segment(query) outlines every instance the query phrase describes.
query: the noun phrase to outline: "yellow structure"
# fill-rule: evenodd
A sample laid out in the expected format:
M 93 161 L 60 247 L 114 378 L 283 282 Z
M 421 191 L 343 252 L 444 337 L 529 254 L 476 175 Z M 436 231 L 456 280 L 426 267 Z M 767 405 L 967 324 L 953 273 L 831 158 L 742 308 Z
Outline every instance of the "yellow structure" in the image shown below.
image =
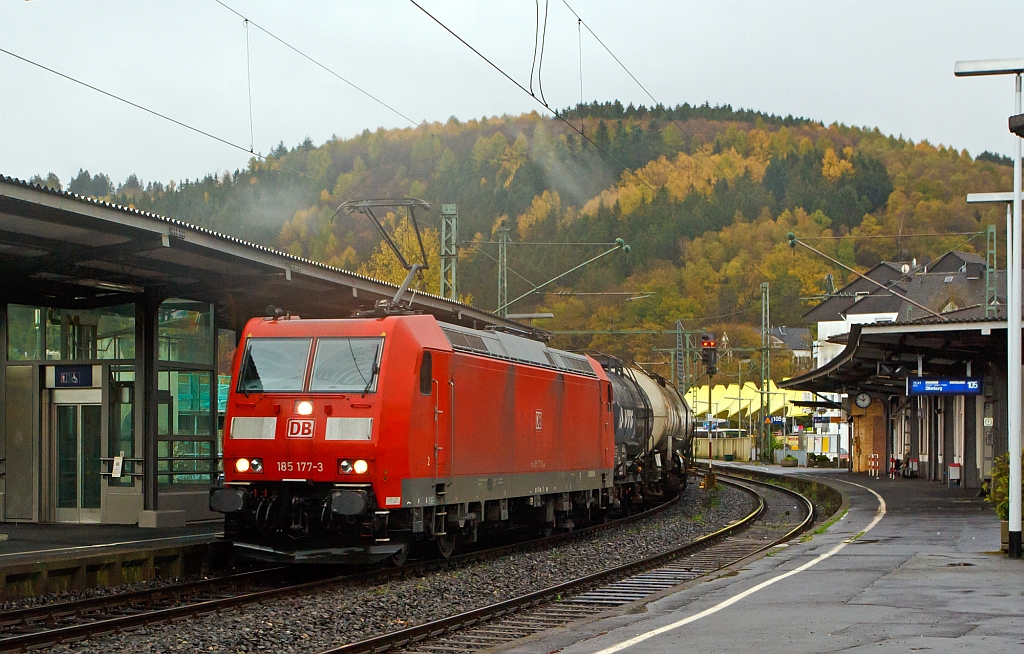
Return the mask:
M 722 419 L 735 419 L 739 416 L 744 419 L 748 416 L 758 416 L 761 408 L 761 391 L 753 382 L 747 382 L 741 388 L 738 384 L 714 385 L 711 389 L 711 416 Z M 769 381 L 766 415 L 784 415 L 788 417 L 802 417 L 810 414 L 810 410 L 796 406 L 792 402 L 804 400 L 803 391 L 783 390 L 778 388 L 775 383 Z M 708 386 L 694 386 L 687 391 L 686 398 L 692 409 L 696 418 L 706 418 L 708 414 Z

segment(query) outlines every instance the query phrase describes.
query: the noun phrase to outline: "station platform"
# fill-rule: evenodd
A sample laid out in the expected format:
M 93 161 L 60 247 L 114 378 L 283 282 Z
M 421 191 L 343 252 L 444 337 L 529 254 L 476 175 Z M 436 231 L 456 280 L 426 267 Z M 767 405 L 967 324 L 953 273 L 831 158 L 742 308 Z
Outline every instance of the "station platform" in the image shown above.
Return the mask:
M 977 496 L 977 490 L 962 490 L 918 479 L 876 479 L 835 469 L 796 469 L 777 466 L 737 464 L 759 471 L 810 477 L 839 489 L 847 497 L 848 511 L 823 533 L 813 533 L 707 580 L 683 585 L 644 606 L 627 606 L 617 614 L 540 634 L 507 651 L 521 654 L 558 651 L 562 654 L 713 652 L 899 652 L 914 651 L 955 652 L 1024 652 L 1024 561 L 1008 559 L 1000 553 L 1000 525 L 991 506 Z
M 0 524 L 0 601 L 98 586 L 106 586 L 207 572 L 227 559 L 229 548 L 220 538 L 224 527 L 219 521 L 171 528 L 141 529 L 135 526 L 14 523 Z

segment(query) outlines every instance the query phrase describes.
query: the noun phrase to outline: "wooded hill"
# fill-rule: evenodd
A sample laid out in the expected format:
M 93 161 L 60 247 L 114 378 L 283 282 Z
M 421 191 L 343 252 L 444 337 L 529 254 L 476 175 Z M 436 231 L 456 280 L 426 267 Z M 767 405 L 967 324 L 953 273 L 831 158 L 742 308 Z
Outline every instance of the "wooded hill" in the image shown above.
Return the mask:
M 612 254 L 565 279 L 551 294 L 531 296 L 512 307 L 515 312 L 550 310 L 557 316 L 537 325 L 552 330 L 666 329 L 680 319 L 687 328 L 726 330 L 734 347 L 759 345 L 761 282 L 770 282 L 772 324 L 802 326 L 801 314 L 825 291 L 828 273 L 839 287 L 851 274 L 802 248 L 788 247 L 788 231 L 848 265 L 864 270 L 883 259 L 926 261 L 954 248 L 983 252 L 984 238 L 970 236 L 1005 219 L 1002 206 L 966 205 L 966 193 L 1008 190 L 1013 174 L 1007 158 L 985 153 L 973 159 L 966 151 L 884 135 L 880 131 L 708 105 L 650 109 L 613 103 L 582 105 L 562 114 L 596 143 L 590 144 L 562 122 L 536 113 L 424 124 L 417 128 L 372 131 L 315 145 L 308 139 L 293 149 L 279 144 L 265 161 L 251 160 L 248 168 L 175 183 L 141 183 L 134 175 L 115 187 L 107 177 L 83 171 L 67 185 L 69 190 L 160 213 L 337 266 L 400 281 L 401 273 L 364 217 L 333 214 L 342 201 L 372 197 L 418 197 L 436 205 L 455 202 L 459 208 L 461 249 L 459 291 L 484 310 L 496 307 L 495 228 L 502 217 L 509 219 L 514 244 L 509 249 L 510 299 L 597 254 L 619 237 L 632 247 L 628 255 Z M 655 337 L 585 336 L 559 336 L 555 344 L 576 349 L 596 348 L 647 361 L 668 341 Z M 434 256 L 422 289 L 437 293 L 436 233 L 426 234 Z M 430 232 L 440 224 L 437 210 L 420 217 Z M 777 376 L 791 372 L 773 359 Z M 611 291 L 636 295 L 573 295 Z

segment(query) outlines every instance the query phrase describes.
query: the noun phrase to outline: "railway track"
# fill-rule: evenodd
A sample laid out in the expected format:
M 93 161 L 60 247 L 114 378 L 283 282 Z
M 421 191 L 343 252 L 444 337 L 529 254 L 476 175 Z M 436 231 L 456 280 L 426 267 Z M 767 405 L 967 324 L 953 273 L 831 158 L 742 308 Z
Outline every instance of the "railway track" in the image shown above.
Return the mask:
M 652 509 L 617 520 L 539 539 L 473 551 L 443 559 L 411 561 L 399 568 L 383 568 L 316 579 L 296 579 L 296 567 L 279 566 L 155 588 L 19 609 L 0 613 L 0 652 L 33 649 L 171 621 L 253 603 L 315 593 L 348 585 L 382 583 L 388 580 L 420 574 L 432 570 L 457 566 L 568 542 L 596 532 L 618 528 L 655 515 L 673 504 L 675 499 Z
M 605 612 L 622 609 L 626 605 L 647 600 L 664 591 L 727 567 L 790 539 L 805 530 L 815 520 L 812 502 L 793 491 L 754 480 L 718 474 L 719 481 L 741 488 L 757 497 L 756 507 L 749 515 L 718 531 L 674 549 L 655 556 L 579 578 L 545 589 L 485 607 L 403 630 L 326 650 L 320 654 L 357 654 L 396 651 L 412 654 L 434 654 L 478 652 Z

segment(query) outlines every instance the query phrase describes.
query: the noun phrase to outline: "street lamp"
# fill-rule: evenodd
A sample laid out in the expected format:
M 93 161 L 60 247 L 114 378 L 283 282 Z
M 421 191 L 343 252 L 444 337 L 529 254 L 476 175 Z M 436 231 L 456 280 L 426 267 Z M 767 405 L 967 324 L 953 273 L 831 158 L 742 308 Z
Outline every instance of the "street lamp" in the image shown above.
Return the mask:
M 1022 181 L 1021 140 L 1017 138 L 1014 147 L 1013 215 L 1011 230 L 1011 246 L 1008 256 L 1010 274 L 1008 278 L 1007 309 L 1008 344 L 1008 431 L 1010 503 L 1009 512 L 1009 557 L 1017 559 L 1021 558 L 1021 395 L 1022 390 L 1021 325 L 1022 300 L 1021 293 L 1021 267 L 1023 246 L 1022 237 Z M 1024 58 L 964 61 L 955 62 L 954 73 L 957 77 L 1000 75 L 1013 74 L 1015 82 L 1015 115 L 1021 114 L 1021 76 L 1024 71 Z

